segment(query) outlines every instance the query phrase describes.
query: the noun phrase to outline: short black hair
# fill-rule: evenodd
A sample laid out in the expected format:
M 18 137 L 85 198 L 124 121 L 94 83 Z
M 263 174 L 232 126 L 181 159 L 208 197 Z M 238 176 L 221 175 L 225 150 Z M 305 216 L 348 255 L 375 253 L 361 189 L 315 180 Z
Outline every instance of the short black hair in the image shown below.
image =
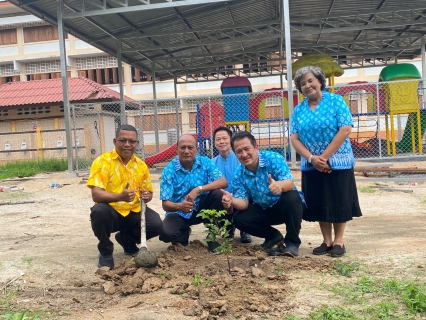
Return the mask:
M 227 127 L 223 126 L 220 126 L 216 128 L 213 133 L 213 141 L 215 141 L 216 136 L 217 132 L 222 131 L 226 131 L 228 134 L 230 138 L 232 138 L 232 134 L 233 134 L 231 130 Z
M 116 132 L 116 136 L 114 137 L 118 137 L 118 136 L 120 132 L 120 131 L 124 130 L 125 131 L 131 131 L 135 132 L 137 137 L 138 137 L 138 133 L 136 128 L 134 126 L 127 124 L 122 124 L 124 125 L 120 125 L 117 129 Z
M 301 80 L 304 76 L 310 72 L 317 78 L 321 85 L 321 91 L 325 90 L 326 84 L 326 78 L 324 73 L 321 68 L 314 66 L 306 66 L 301 68 L 296 71 L 294 79 L 294 83 L 298 91 L 301 92 Z
M 240 131 L 233 136 L 231 140 L 231 146 L 234 152 L 234 142 L 237 141 L 241 140 L 245 138 L 248 138 L 251 143 L 254 146 L 252 147 L 256 147 L 257 143 L 255 138 L 250 132 L 246 131 Z

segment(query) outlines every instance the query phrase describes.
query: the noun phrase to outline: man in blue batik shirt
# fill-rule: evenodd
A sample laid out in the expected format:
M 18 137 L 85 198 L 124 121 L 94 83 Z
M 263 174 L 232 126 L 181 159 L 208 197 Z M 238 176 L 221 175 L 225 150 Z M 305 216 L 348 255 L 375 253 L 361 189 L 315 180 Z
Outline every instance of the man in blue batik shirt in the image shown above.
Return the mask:
M 294 184 L 292 175 L 284 159 L 280 154 L 270 151 L 259 151 L 254 136 L 248 132 L 238 132 L 231 140 L 232 147 L 241 165 L 235 170 L 233 181 L 233 194 L 222 189 L 223 196 L 222 201 L 225 208 L 233 207 L 238 210 L 234 215 L 234 225 L 239 229 L 257 237 L 266 239 L 261 246 L 267 253 L 285 255 L 293 257 L 298 255 L 298 249 L 301 243 L 299 236 L 302 218 L 305 208 L 303 196 L 297 189 Z M 277 225 L 286 223 L 286 233 L 285 237 L 272 225 Z
M 225 177 L 228 183 L 228 186 L 225 190 L 232 193 L 232 185 L 233 175 L 235 170 L 239 164 L 239 162 L 235 154 L 232 150 L 231 145 L 232 131 L 226 127 L 220 126 L 214 130 L 213 134 L 213 138 L 214 144 L 219 153 L 220 154 L 212 159 L 212 160 L 216 165 Z M 245 232 L 241 231 L 240 235 L 240 239 L 242 243 L 252 243 L 251 235 Z M 231 225 L 230 235 L 231 239 L 234 235 L 234 227 L 235 226 Z
M 178 139 L 177 146 L 177 156 L 163 169 L 160 186 L 160 198 L 162 201 L 162 206 L 166 213 L 163 223 L 163 232 L 158 238 L 164 242 L 180 243 L 184 246 L 189 245 L 189 238 L 191 231 L 190 226 L 204 222 L 204 220 L 196 215 L 203 209 L 225 210 L 222 203 L 222 197 L 221 188 L 226 188 L 228 184 L 225 178 L 217 167 L 209 158 L 198 155 L 198 148 L 196 139 L 193 135 L 185 134 Z M 210 252 L 214 254 L 219 253 L 215 250 L 219 246 L 218 242 L 207 242 Z

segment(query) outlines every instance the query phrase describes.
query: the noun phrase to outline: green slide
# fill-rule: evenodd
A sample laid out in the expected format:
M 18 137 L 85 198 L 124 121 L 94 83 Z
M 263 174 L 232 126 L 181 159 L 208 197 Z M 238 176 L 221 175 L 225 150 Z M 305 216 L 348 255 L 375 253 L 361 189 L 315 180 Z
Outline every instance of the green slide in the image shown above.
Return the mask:
M 412 152 L 411 126 L 412 118 L 414 118 L 415 119 L 414 124 L 415 140 L 417 144 L 418 140 L 417 135 L 417 129 L 418 127 L 417 122 L 417 118 L 416 114 L 410 113 L 410 115 L 408 118 L 405 128 L 403 136 L 401 140 L 402 141 L 397 142 L 396 145 L 400 150 L 407 153 Z M 420 114 L 421 120 L 421 128 L 422 138 L 424 134 L 426 129 L 426 110 L 421 110 Z

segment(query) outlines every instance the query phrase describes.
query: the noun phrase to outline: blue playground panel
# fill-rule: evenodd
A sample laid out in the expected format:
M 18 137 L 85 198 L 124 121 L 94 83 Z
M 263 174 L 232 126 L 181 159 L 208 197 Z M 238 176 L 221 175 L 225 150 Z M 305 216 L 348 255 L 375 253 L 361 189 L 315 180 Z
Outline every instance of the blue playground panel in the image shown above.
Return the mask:
M 234 87 L 230 88 L 223 88 L 222 90 L 224 95 L 223 99 L 223 103 L 225 111 L 225 122 L 244 121 L 248 121 L 250 108 L 249 107 L 249 101 L 250 97 L 245 93 L 249 93 L 249 87 Z M 233 94 L 243 94 L 245 95 L 228 96 Z

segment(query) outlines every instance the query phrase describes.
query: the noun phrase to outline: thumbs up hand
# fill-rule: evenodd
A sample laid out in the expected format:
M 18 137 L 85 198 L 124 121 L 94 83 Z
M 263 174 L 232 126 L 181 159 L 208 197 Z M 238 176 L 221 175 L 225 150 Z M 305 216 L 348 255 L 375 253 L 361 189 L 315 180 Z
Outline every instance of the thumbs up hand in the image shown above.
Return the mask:
M 220 189 L 223 195 L 222 198 L 222 203 L 225 209 L 227 209 L 231 208 L 232 204 L 232 198 L 233 200 L 232 194 L 223 189 Z
M 275 195 L 279 195 L 282 191 L 281 185 L 276 181 L 272 178 L 271 174 L 268 174 L 269 190 Z
M 122 196 L 122 201 L 128 202 L 132 202 L 134 200 L 135 196 L 135 191 L 133 190 L 128 189 L 129 187 L 129 183 L 127 183 L 123 190 L 121 194 Z

